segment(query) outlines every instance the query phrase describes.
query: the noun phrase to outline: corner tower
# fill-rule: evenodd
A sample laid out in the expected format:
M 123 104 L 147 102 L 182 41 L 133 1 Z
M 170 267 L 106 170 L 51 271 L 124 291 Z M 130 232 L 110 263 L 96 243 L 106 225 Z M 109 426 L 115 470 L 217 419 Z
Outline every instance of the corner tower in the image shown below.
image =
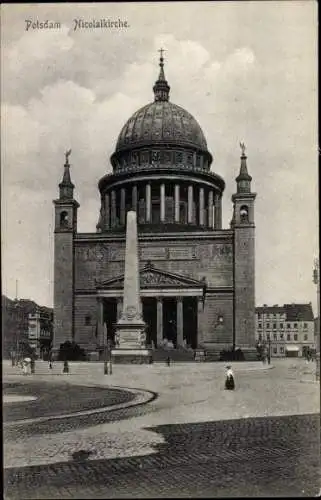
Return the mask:
M 237 188 L 237 192 L 232 195 L 233 206 L 233 218 L 231 222 L 231 227 L 234 231 L 234 344 L 236 348 L 241 347 L 246 358 L 250 359 L 256 357 L 255 342 L 255 236 L 254 205 L 256 194 L 251 192 L 251 185 L 252 177 L 248 174 L 247 165 L 247 157 L 245 154 L 245 145 L 241 142 L 241 161 L 240 172 L 236 179 Z
M 60 344 L 66 341 L 72 341 L 74 337 L 73 326 L 74 302 L 74 237 L 77 231 L 77 210 L 79 206 L 78 202 L 73 198 L 74 184 L 71 182 L 69 158 L 71 151 L 70 149 L 65 155 L 65 160 L 63 177 L 62 181 L 59 185 L 59 198 L 53 201 L 55 208 L 54 254 L 54 327 L 53 350 L 58 352 Z

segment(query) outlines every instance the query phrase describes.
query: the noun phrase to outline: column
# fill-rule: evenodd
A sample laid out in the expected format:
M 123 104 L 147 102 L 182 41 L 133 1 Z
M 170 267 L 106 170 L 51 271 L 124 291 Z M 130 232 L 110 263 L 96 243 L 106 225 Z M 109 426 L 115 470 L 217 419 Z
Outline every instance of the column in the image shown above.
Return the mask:
M 161 222 L 165 222 L 165 185 L 163 182 L 160 187 L 160 218 Z
M 221 229 L 222 227 L 222 222 L 221 218 L 222 218 L 221 210 L 221 206 L 222 200 L 221 196 L 217 194 L 215 197 L 215 215 L 214 228 L 217 229 Z
M 189 224 L 193 222 L 193 187 L 194 186 L 190 185 L 188 187 L 188 222 Z
M 103 344 L 104 329 L 103 324 L 104 317 L 103 316 L 103 300 L 100 296 L 97 299 L 97 342 L 99 346 L 102 346 Z
M 111 195 L 107 194 L 105 196 L 105 216 L 104 226 L 107 231 L 110 227 L 110 196 Z
M 137 186 L 135 183 L 132 188 L 132 211 L 133 209 L 136 213 L 137 211 Z
M 204 313 L 204 306 L 203 302 L 202 297 L 198 297 L 197 300 L 197 345 L 200 346 L 204 341 L 204 333 L 203 331 L 204 327 L 203 323 Z
M 180 186 L 177 184 L 175 184 L 175 223 L 179 223 L 180 221 Z
M 158 297 L 157 300 L 157 346 L 158 348 L 161 344 L 163 340 L 163 302 L 162 298 Z
M 199 224 L 203 226 L 204 224 L 204 188 L 202 187 L 200 187 L 199 192 Z
M 151 222 L 151 185 L 152 184 L 148 183 L 146 185 L 146 191 L 145 195 L 146 201 L 146 222 L 149 223 Z
M 116 194 L 115 190 L 112 190 L 111 193 L 111 227 L 115 227 L 116 223 Z
M 117 322 L 121 316 L 123 307 L 123 300 L 121 298 L 117 298 Z
M 214 194 L 212 190 L 209 192 L 208 199 L 208 226 L 211 228 L 213 228 L 213 216 L 214 198 Z
M 181 297 L 177 297 L 177 346 L 183 346 L 183 298 Z
M 120 209 L 120 225 L 123 226 L 125 225 L 125 220 L 126 212 L 125 214 L 126 196 L 126 192 L 125 188 L 121 188 L 121 192 Z

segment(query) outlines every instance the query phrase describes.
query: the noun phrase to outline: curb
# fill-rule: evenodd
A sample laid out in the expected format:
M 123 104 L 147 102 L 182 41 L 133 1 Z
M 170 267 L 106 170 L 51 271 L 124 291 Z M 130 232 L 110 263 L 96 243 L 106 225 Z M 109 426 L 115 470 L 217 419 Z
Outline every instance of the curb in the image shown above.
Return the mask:
M 70 413 L 59 415 L 55 415 L 43 417 L 38 417 L 29 419 L 25 419 L 4 423 L 2 427 L 7 428 L 16 426 L 55 420 L 61 420 L 70 418 L 114 411 L 116 410 L 125 409 L 146 404 L 154 400 L 158 397 L 158 394 L 152 391 L 146 390 L 129 388 L 121 386 L 112 386 L 111 388 L 122 390 L 135 394 L 136 397 L 131 401 L 107 406 L 90 410 L 86 410 Z M 90 384 L 83 385 L 87 387 L 97 387 L 101 388 L 101 386 Z

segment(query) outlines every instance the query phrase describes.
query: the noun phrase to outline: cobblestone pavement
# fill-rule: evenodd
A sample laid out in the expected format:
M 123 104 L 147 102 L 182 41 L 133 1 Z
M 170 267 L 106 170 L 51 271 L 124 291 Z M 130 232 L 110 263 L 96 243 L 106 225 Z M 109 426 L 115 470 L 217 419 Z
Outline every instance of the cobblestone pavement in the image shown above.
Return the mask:
M 162 435 L 163 442 L 155 445 L 156 454 L 140 457 L 132 457 L 110 460 L 86 460 L 86 450 L 82 450 L 85 457 L 75 457 L 70 461 L 50 465 L 5 469 L 6 499 L 11 500 L 17 499 L 82 498 L 165 498 L 170 496 L 180 498 L 194 497 L 261 496 L 316 496 L 321 485 L 320 468 L 320 447 L 317 438 L 320 428 L 319 415 L 299 415 L 301 416 L 261 418 L 160 426 L 149 430 Z
M 314 494 L 319 488 L 319 430 L 318 426 L 319 398 L 319 385 L 313 382 L 313 364 L 307 365 L 301 360 L 276 360 L 274 370 L 254 369 L 255 363 L 250 366 L 233 364 L 237 384 L 234 392 L 223 390 L 224 364 L 181 364 L 168 367 L 159 365 L 116 367 L 112 376 L 104 378 L 100 365 L 72 365 L 73 376 L 68 377 L 68 383 L 75 388 L 79 385 L 124 386 L 155 391 L 159 396 L 146 405 L 72 419 L 60 419 L 58 428 L 50 420 L 43 426 L 16 426 L 5 435 L 4 450 L 4 464 L 6 469 L 7 499 L 26 498 L 91 498 L 191 496 L 286 496 Z M 37 381 L 53 383 L 60 387 L 67 382 L 59 373 L 47 375 L 44 365 L 37 372 Z M 8 366 L 4 370 L 5 380 L 12 383 L 25 379 Z M 309 383 L 300 383 L 305 375 Z

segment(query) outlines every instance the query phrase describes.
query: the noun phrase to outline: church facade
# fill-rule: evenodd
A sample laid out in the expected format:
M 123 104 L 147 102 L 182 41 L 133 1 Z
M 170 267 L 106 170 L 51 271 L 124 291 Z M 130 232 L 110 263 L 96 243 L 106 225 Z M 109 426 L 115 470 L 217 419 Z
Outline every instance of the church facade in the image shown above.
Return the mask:
M 176 347 L 204 348 L 217 353 L 229 347 L 241 348 L 248 359 L 255 355 L 255 236 L 254 210 L 255 194 L 251 192 L 251 178 L 247 170 L 247 160 L 243 144 L 239 174 L 236 178 L 236 193 L 232 196 L 233 214 L 229 229 L 222 229 L 222 198 L 225 186 L 224 180 L 211 170 L 212 159 L 202 130 L 192 115 L 169 100 L 170 88 L 165 78 L 163 57 L 160 57 L 160 74 L 153 88 L 154 100 L 134 113 L 121 130 L 114 153 L 111 157 L 112 171 L 101 178 L 98 185 L 100 194 L 101 206 L 96 232 L 80 234 L 77 230 L 77 214 L 79 205 L 75 199 L 67 152 L 62 181 L 59 185 L 59 198 L 55 200 L 54 321 L 54 349 L 59 349 L 60 343 L 73 340 L 87 351 L 101 352 L 106 342 L 106 330 L 109 342 L 115 343 L 115 324 L 122 310 L 126 229 L 126 212 L 136 210 L 138 225 L 140 280 L 143 317 L 147 325 L 146 343 L 157 348 L 167 339 Z

